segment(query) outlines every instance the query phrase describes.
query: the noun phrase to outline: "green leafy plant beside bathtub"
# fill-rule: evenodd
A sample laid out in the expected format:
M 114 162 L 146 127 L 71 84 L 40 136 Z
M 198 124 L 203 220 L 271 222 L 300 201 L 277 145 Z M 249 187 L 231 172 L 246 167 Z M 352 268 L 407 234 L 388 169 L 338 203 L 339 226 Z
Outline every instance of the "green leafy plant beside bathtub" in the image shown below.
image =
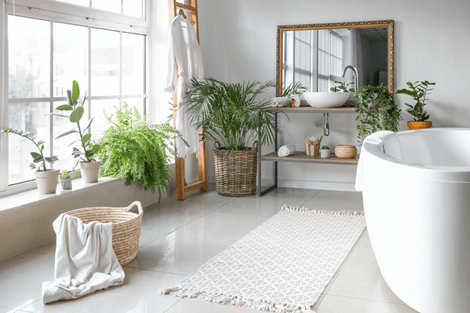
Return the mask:
M 161 198 L 163 189 L 168 191 L 168 185 L 170 177 L 169 167 L 171 163 L 170 157 L 175 154 L 174 147 L 172 142 L 175 137 L 175 130 L 171 125 L 167 123 L 160 125 L 148 125 L 147 121 L 140 114 L 136 108 L 130 108 L 126 102 L 122 109 L 117 111 L 114 116 L 106 116 L 110 125 L 99 142 L 100 149 L 97 153 L 102 163 L 101 171 L 102 175 L 125 179 L 125 184 L 130 185 L 134 182 L 138 182 L 140 186 L 147 190 L 158 191 Z
M 413 83 L 409 82 L 405 83 L 409 86 L 407 90 L 406 88 L 397 90 L 396 94 L 404 94 L 412 97 L 412 99 L 417 102 L 413 105 L 406 103 L 404 104 L 409 108 L 405 110 L 414 117 L 414 121 L 422 122 L 428 120 L 430 116 L 424 108 L 426 104 L 427 97 L 430 95 L 433 88 L 431 87 L 437 84 L 426 81 L 417 81 Z
M 358 132 L 358 142 L 360 146 L 364 138 L 371 134 L 381 130 L 398 131 L 401 111 L 397 106 L 393 94 L 391 94 L 386 86 L 381 85 L 379 86 L 362 86 L 356 91 L 355 98 L 357 105 L 356 113 L 357 111 L 359 113 L 356 119 L 358 122 L 357 128 Z

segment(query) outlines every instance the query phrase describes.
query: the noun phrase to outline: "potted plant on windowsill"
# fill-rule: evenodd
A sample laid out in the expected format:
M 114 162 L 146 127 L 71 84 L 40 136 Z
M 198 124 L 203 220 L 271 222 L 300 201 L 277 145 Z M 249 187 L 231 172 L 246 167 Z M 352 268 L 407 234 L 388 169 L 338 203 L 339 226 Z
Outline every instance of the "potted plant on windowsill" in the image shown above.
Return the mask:
M 432 88 L 437 83 L 431 83 L 427 81 L 417 81 L 413 83 L 407 81 L 408 88 L 397 90 L 396 94 L 405 94 L 411 96 L 416 102 L 415 106 L 405 103 L 405 105 L 409 108 L 405 110 L 414 117 L 414 121 L 408 121 L 408 126 L 410 130 L 429 128 L 433 127 L 432 126 L 432 121 L 428 121 L 430 116 L 424 108 L 426 104 L 427 96 L 431 94 Z
M 46 162 L 52 165 L 55 161 L 59 160 L 57 156 L 45 157 L 43 153 L 45 147 L 45 143 L 41 140 L 36 143 L 35 136 L 30 137 L 29 133 L 25 133 L 21 130 L 9 128 L 1 130 L 6 133 L 11 133 L 22 137 L 32 142 L 37 148 L 38 152 L 30 152 L 33 159 L 33 163 L 29 164 L 31 169 L 36 169 L 35 175 L 36 179 L 37 186 L 40 194 L 46 194 L 55 193 L 56 191 L 59 173 L 59 169 L 47 169 Z
M 185 98 L 183 105 L 187 105 L 188 118 L 191 124 L 198 129 L 203 129 L 203 141 L 212 138 L 215 142 L 213 150 L 215 164 L 216 188 L 218 193 L 227 196 L 247 196 L 256 192 L 257 156 L 258 147 L 256 140 L 252 147 L 247 146 L 250 141 L 259 139 L 259 144 L 270 144 L 274 141 L 276 128 L 274 113 L 270 107 L 270 101 L 256 100 L 267 88 L 276 86 L 271 82 L 264 83 L 254 82 L 230 84 L 219 81 L 212 78 L 207 78 L 201 82 L 193 80 L 193 88 Z
M 397 106 L 393 94 L 390 94 L 387 87 L 381 85 L 379 86 L 362 86 L 356 91 L 355 98 L 357 105 L 356 113 L 357 111 L 359 113 L 355 120 L 358 121 L 357 129 L 358 131 L 358 142 L 360 146 L 364 138 L 371 134 L 381 130 L 398 131 L 399 122 L 401 118 L 401 111 Z
M 59 180 L 62 188 L 62 190 L 71 190 L 72 188 L 72 180 L 67 170 L 64 170 L 60 172 Z
M 76 124 L 76 127 L 58 136 L 56 139 L 72 134 L 79 134 L 79 139 L 72 142 L 70 145 L 77 143 L 80 147 L 80 149 L 73 146 L 72 156 L 77 159 L 73 167 L 74 169 L 79 163 L 83 181 L 85 183 L 92 183 L 98 181 L 99 172 L 101 161 L 97 161 L 94 157 L 100 148 L 99 144 L 92 144 L 91 138 L 91 134 L 85 132 L 90 128 L 93 118 L 88 121 L 85 127 L 79 123 L 84 113 L 84 106 L 86 95 L 80 99 L 80 91 L 78 83 L 74 79 L 72 91 L 67 90 L 67 99 L 68 103 L 55 108 L 60 111 L 73 111 L 68 115 L 53 113 L 50 114 L 53 115 L 68 118 L 71 123 Z

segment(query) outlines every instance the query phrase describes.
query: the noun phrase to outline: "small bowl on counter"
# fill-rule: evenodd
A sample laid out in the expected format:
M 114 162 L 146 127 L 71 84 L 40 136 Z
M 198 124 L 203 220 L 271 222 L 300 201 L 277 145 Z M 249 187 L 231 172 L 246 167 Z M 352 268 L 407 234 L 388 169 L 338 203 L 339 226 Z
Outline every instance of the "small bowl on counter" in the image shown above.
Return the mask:
M 336 146 L 334 151 L 337 158 L 342 158 L 344 159 L 353 158 L 357 156 L 357 149 L 355 145 L 343 144 L 341 144 Z

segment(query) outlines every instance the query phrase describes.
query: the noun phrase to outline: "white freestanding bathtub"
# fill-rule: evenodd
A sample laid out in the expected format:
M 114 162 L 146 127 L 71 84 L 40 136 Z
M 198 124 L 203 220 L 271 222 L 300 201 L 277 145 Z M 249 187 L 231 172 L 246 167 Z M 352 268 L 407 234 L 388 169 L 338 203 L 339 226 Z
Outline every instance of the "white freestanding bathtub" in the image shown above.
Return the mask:
M 443 128 L 401 132 L 379 136 L 369 142 L 365 142 L 362 148 L 358 176 L 362 181 L 358 184 L 363 193 L 365 215 L 372 246 L 382 274 L 387 283 L 398 297 L 417 311 L 424 313 L 470 313 L 470 129 L 459 129 Z

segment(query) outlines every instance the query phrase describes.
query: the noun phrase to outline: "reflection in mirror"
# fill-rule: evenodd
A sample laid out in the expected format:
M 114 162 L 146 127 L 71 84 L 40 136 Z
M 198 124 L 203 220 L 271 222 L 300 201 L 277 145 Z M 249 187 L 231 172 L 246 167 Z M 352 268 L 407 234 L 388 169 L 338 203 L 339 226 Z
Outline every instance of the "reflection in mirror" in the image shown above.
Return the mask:
M 323 29 L 287 30 L 282 32 L 282 86 L 283 90 L 293 82 L 302 82 L 309 92 L 326 92 L 336 85 L 335 81 L 348 83 L 353 82 L 348 88 L 354 87 L 356 82 L 354 71 L 350 70 L 343 72 L 348 65 L 357 68 L 358 74 L 357 85 L 360 87 L 364 85 L 377 86 L 381 84 L 388 85 L 388 27 L 381 26 L 377 27 Z

